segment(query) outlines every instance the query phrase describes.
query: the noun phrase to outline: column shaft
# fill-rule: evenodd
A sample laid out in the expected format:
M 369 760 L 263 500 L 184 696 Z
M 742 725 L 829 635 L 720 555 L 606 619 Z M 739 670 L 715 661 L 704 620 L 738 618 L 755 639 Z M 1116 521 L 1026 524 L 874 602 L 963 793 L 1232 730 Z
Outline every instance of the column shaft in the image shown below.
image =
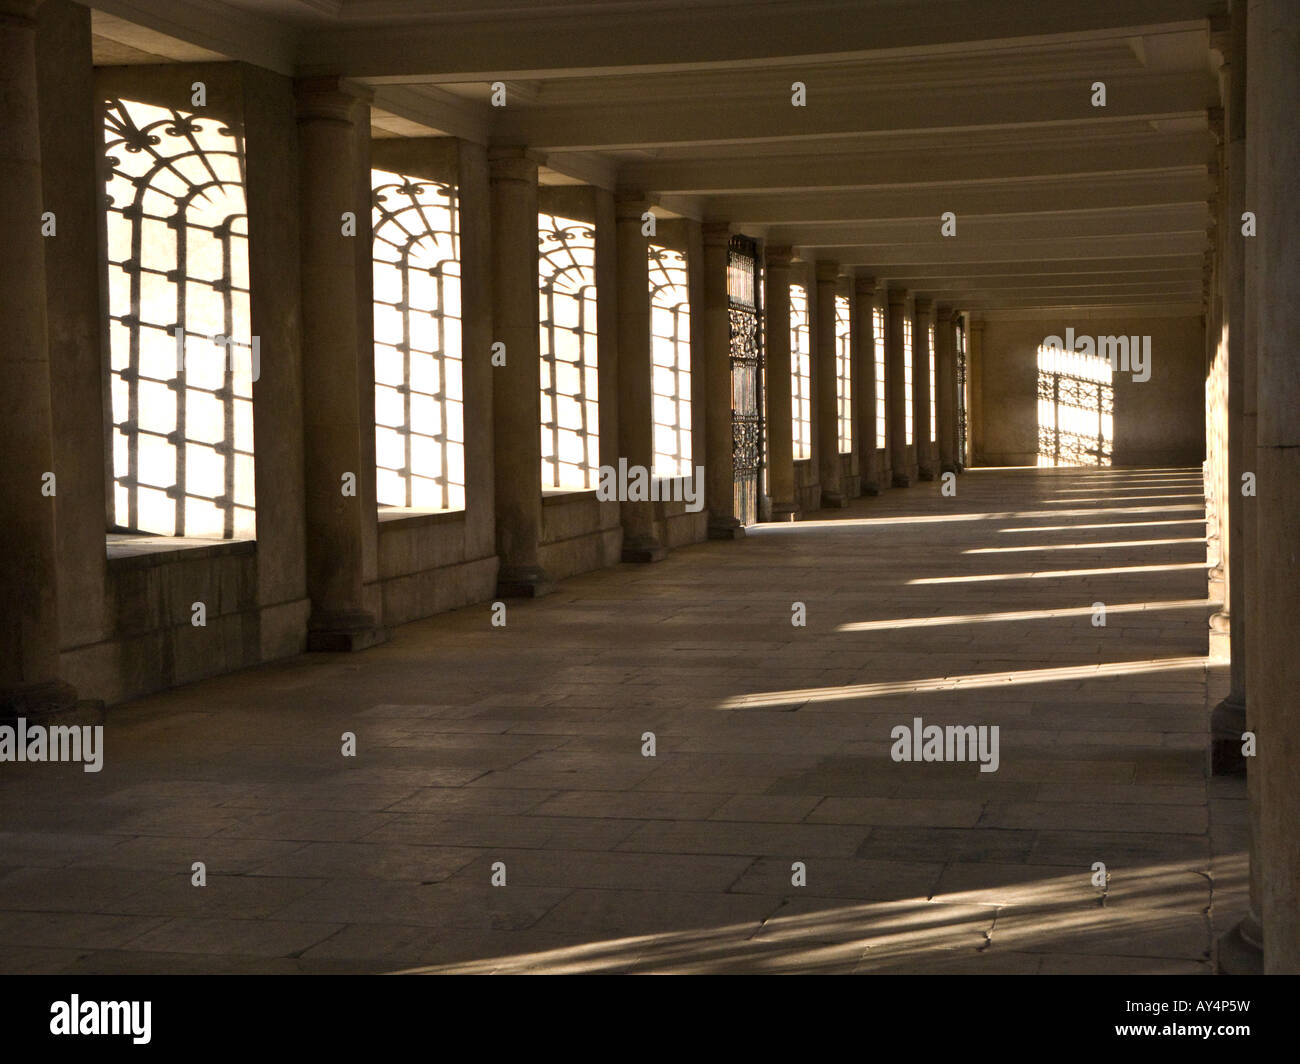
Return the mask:
M 539 305 L 537 156 L 521 148 L 503 147 L 489 149 L 491 189 L 494 341 L 505 344 L 505 365 L 495 367 L 493 386 L 493 419 L 495 443 L 494 483 L 497 524 L 497 551 L 501 561 L 497 594 L 504 596 L 537 597 L 550 591 L 554 584 L 538 562 L 543 531 L 542 514 Z
M 813 388 L 815 396 L 815 417 L 814 436 L 823 507 L 842 507 L 848 504 L 842 489 L 841 463 L 838 443 L 837 358 L 835 300 L 838 286 L 839 263 L 820 259 L 815 266 L 815 290 L 814 333 L 812 338 Z
M 935 327 L 935 348 L 938 461 L 940 472 L 956 473 L 959 467 L 957 454 L 958 438 L 956 403 L 957 379 L 954 326 L 954 316 L 951 307 L 936 308 Z
M 893 487 L 908 487 L 916 480 L 915 449 L 912 441 L 908 440 L 907 410 L 910 400 L 907 387 L 906 368 L 912 353 L 906 351 L 904 343 L 904 324 L 907 312 L 907 291 L 902 289 L 890 289 L 888 294 L 887 361 L 887 389 L 889 398 L 887 416 Z
M 0 390 L 0 454 L 4 455 L 5 475 L 0 478 L 0 524 L 5 530 L 5 557 L 0 576 L 0 719 L 43 716 L 68 710 L 75 704 L 75 692 L 60 680 L 55 507 L 60 478 L 54 466 L 42 214 L 45 208 L 42 184 L 36 60 L 35 4 L 6 0 L 0 6 L 0 181 L 4 191 L 0 209 L 5 234 L 5 280 L 0 286 L 0 317 L 6 333 L 0 349 L 4 386 Z
M 935 447 L 932 438 L 932 421 L 930 404 L 931 384 L 929 327 L 932 321 L 933 304 L 930 300 L 917 298 L 914 303 L 913 320 L 913 386 L 914 438 L 918 478 L 923 481 L 933 480 L 935 476 Z
M 744 529 L 735 513 L 732 413 L 732 378 L 730 352 L 730 324 L 727 284 L 730 231 L 726 223 L 707 223 L 703 225 L 704 277 L 703 336 L 705 347 L 701 361 L 706 377 L 707 398 L 706 419 L 706 502 L 709 512 L 709 538 L 738 538 L 744 535 Z
M 1296 176 L 1300 171 L 1300 140 L 1294 134 L 1295 115 L 1300 111 L 1300 8 L 1291 0 L 1256 0 L 1250 5 L 1251 41 L 1261 46 L 1251 53 L 1251 79 L 1260 85 L 1258 121 L 1251 121 L 1250 136 L 1258 138 L 1257 211 L 1258 300 L 1257 367 L 1257 506 L 1258 582 L 1249 592 L 1258 606 L 1258 622 L 1246 628 L 1260 640 L 1259 672 L 1251 693 L 1253 722 L 1259 745 L 1254 771 L 1260 776 L 1254 857 L 1260 866 L 1259 885 L 1265 974 L 1300 974 L 1300 729 L 1300 655 L 1296 654 L 1295 637 L 1300 630 L 1300 379 L 1295 352 L 1300 351 L 1300 251 L 1294 236 L 1300 229 L 1300 209 Z
M 768 493 L 771 500 L 771 518 L 775 521 L 795 520 L 799 510 L 795 495 L 792 409 L 790 303 L 791 248 L 768 246 L 765 251 L 766 374 L 765 409 L 768 473 Z
M 852 374 L 854 421 L 854 450 L 857 455 L 861 495 L 877 495 L 882 488 L 880 456 L 877 447 L 876 417 L 877 401 L 877 385 L 875 367 L 875 338 L 874 316 L 876 279 L 868 275 L 859 275 L 854 278 L 853 291 Z
M 308 650 L 358 650 L 386 638 L 364 601 L 364 521 L 376 521 L 374 512 L 366 513 L 365 482 L 375 477 L 362 436 L 371 421 L 361 419 L 364 395 L 361 358 L 373 359 L 373 341 L 361 333 L 357 272 L 370 257 L 357 244 L 369 231 L 369 187 L 358 188 L 357 95 L 335 78 L 305 79 L 297 83 L 300 165 L 301 256 L 307 587 L 313 604 L 308 633 Z M 355 234 L 345 233 L 344 212 L 354 213 Z
M 647 238 L 642 235 L 643 215 L 650 205 L 643 197 L 621 195 L 617 200 L 618 374 L 620 456 L 630 468 L 638 465 L 650 473 L 653 465 L 653 411 L 650 300 Z M 647 500 L 620 500 L 620 511 L 624 531 L 622 560 L 626 562 L 651 562 L 661 560 L 667 553 L 655 534 L 653 502 Z

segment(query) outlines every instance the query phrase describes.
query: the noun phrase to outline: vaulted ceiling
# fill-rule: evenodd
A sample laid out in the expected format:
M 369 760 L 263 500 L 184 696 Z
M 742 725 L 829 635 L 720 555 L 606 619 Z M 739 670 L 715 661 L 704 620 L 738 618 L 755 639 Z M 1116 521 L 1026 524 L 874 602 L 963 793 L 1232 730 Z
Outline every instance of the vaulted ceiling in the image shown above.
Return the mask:
M 544 181 L 584 181 L 648 195 L 663 213 L 731 223 L 741 231 L 795 247 L 800 259 L 828 258 L 957 306 L 973 309 L 1200 308 L 1212 189 L 1225 0 L 459 0 L 100 0 L 95 17 L 97 62 L 124 63 L 228 57 L 293 74 L 339 74 L 372 87 L 375 136 L 453 135 L 483 142 L 527 144 L 548 156 Z M 956 214 L 956 236 L 941 235 L 940 215 Z M 505 83 L 505 107 L 491 105 L 491 83 Z M 806 107 L 791 105 L 793 83 L 806 86 Z M 1105 82 L 1105 107 L 1093 106 L 1095 82 Z

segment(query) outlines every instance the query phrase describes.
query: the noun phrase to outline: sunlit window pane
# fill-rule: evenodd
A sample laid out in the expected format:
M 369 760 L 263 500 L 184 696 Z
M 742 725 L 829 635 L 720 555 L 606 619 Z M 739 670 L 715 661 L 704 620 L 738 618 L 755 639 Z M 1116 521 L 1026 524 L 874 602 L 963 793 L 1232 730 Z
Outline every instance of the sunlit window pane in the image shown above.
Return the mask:
M 597 374 L 597 298 L 595 272 L 595 236 L 593 226 L 580 221 L 544 213 L 539 215 L 539 290 L 542 482 L 544 488 L 579 490 L 595 487 L 599 464 L 599 440 Z
M 1038 382 L 1039 466 L 1110 466 L 1112 457 L 1113 409 L 1113 371 L 1108 358 L 1055 347 L 1040 346 L 1038 350 Z
M 790 285 L 792 421 L 794 460 L 811 458 L 811 347 L 809 309 L 806 289 L 801 285 Z
M 105 105 L 105 132 L 110 391 L 113 423 L 114 525 L 121 530 L 172 536 L 242 538 L 255 534 L 252 387 L 260 366 L 260 349 L 250 332 L 243 137 L 223 120 L 116 98 Z
M 649 278 L 651 309 L 652 375 L 654 448 L 653 471 L 656 476 L 667 477 L 691 475 L 691 434 L 690 411 L 691 378 L 690 311 L 687 269 L 684 254 L 652 244 L 649 249 Z
M 852 430 L 851 329 L 850 304 L 848 298 L 836 295 L 835 300 L 835 318 L 838 449 L 840 453 L 849 453 L 852 449 Z
M 465 505 L 464 472 L 448 459 L 463 450 L 462 355 L 460 340 L 460 269 L 457 191 L 454 185 L 376 169 L 372 171 L 373 284 L 374 294 L 377 501 L 380 506 L 426 509 L 462 509 Z

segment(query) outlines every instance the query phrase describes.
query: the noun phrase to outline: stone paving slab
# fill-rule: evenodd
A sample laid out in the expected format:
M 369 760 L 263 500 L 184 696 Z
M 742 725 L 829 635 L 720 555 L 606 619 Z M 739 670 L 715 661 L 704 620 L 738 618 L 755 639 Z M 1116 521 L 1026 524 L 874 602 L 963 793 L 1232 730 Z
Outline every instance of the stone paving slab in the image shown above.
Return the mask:
M 65 765 L 6 764 L 0 772 L 0 972 L 466 972 L 1209 973 L 1215 939 L 1245 908 L 1246 799 L 1242 780 L 1207 777 L 1208 711 L 1222 693 L 1224 663 L 1207 658 L 1207 587 L 1197 470 L 975 470 L 962 475 L 955 499 L 924 483 L 784 525 L 755 526 L 742 541 L 688 545 L 653 566 L 623 565 L 567 579 L 547 598 L 512 602 L 506 629 L 492 629 L 486 602 L 397 628 L 390 642 L 356 655 L 310 654 L 175 689 L 108 710 L 104 770 L 90 775 Z M 893 760 L 894 728 L 923 724 L 999 728 L 999 766 Z M 1091 625 L 1093 602 L 1112 606 L 1105 628 Z M 1090 879 L 1099 860 L 1111 874 L 1104 895 Z M 340 756 L 342 732 L 358 736 L 357 757 Z M 208 886 L 191 885 L 192 862 L 205 862 Z M 656 757 L 640 755 L 646 731 L 656 733 Z M 806 625 L 791 625 L 792 603 L 805 603 Z

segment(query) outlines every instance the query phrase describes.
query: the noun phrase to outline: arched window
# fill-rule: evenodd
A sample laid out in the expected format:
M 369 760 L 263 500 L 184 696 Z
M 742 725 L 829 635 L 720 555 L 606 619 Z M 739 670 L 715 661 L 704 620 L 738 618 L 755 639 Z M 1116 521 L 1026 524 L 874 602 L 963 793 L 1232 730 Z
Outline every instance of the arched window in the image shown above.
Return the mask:
M 836 295 L 835 300 L 835 320 L 838 431 L 838 449 L 840 453 L 849 453 L 852 449 L 852 430 L 851 331 L 850 304 L 846 297 Z
M 543 213 L 539 215 L 540 348 L 542 424 L 541 428 L 542 480 L 544 488 L 580 490 L 594 488 L 599 468 L 599 434 L 597 372 L 597 297 L 595 273 L 595 234 L 592 226 L 584 222 Z
M 459 242 L 457 196 L 455 186 L 382 170 L 372 170 L 372 189 L 377 497 L 380 506 L 428 509 L 462 509 L 465 504 L 465 482 Z
M 809 310 L 806 289 L 800 285 L 791 285 L 790 294 L 793 456 L 795 460 L 806 459 L 811 456 L 811 352 Z
M 691 387 L 690 309 L 686 259 L 682 253 L 652 244 L 649 249 L 649 279 L 651 310 L 652 370 L 654 449 L 653 472 L 662 477 L 690 476 L 692 471 L 690 391 Z
M 255 535 L 252 386 L 260 371 L 260 344 L 251 334 L 243 136 L 219 119 L 122 99 L 105 100 L 104 123 L 106 164 L 107 260 L 114 525 L 117 530 L 189 537 L 245 538 Z
M 903 320 L 904 384 L 904 407 L 905 441 L 910 446 L 913 442 L 914 436 L 913 385 L 914 381 L 913 364 L 913 328 L 911 316 L 904 313 Z
M 883 310 L 878 306 L 872 306 L 874 357 L 874 369 L 876 386 L 875 435 L 877 449 L 886 447 L 887 434 L 886 415 L 886 355 L 885 316 Z

